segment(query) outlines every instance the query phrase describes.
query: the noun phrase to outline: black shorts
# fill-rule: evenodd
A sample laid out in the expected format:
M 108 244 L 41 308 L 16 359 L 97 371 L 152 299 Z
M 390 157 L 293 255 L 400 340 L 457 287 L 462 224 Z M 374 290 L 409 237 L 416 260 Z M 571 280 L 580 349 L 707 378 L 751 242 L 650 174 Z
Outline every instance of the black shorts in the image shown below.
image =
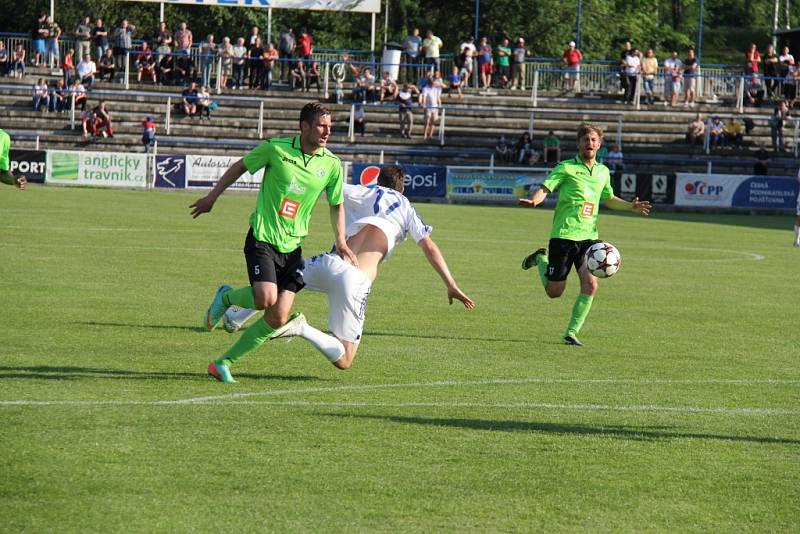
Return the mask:
M 256 282 L 271 282 L 276 284 L 279 290 L 286 290 L 296 293 L 300 291 L 305 285 L 303 278 L 303 272 L 304 264 L 300 247 L 289 253 L 283 253 L 278 251 L 269 243 L 256 240 L 251 227 L 246 238 L 244 248 L 244 253 L 247 265 L 248 276 L 251 286 Z
M 594 244 L 603 240 L 590 240 L 576 241 L 558 238 L 551 238 L 549 242 L 548 253 L 548 261 L 547 278 L 551 281 L 565 281 L 573 265 L 575 266 L 576 271 L 583 265 L 586 251 Z

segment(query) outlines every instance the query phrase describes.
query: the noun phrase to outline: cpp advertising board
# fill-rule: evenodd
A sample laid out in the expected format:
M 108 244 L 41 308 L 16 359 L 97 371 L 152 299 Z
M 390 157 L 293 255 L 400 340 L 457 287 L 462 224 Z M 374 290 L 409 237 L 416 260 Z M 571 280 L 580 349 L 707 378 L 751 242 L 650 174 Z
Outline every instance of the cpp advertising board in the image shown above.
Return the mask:
M 498 203 L 516 202 L 518 198 L 530 195 L 531 191 L 539 188 L 551 170 L 548 169 L 508 170 L 484 168 L 448 167 L 447 181 L 448 197 L 453 200 L 461 200 L 475 202 Z
M 29 182 L 34 183 L 44 183 L 46 176 L 46 152 L 42 150 L 11 149 L 9 154 L 10 158 L 10 172 L 17 176 L 24 175 Z
M 417 165 L 402 165 L 405 172 L 404 187 L 404 195 L 409 198 L 445 198 L 447 190 L 446 182 L 447 170 L 445 166 Z M 373 164 L 353 163 L 352 168 L 352 183 L 368 186 L 376 185 L 381 166 Z
M 676 206 L 709 207 L 730 207 L 756 209 L 794 209 L 797 196 L 797 184 L 794 178 L 744 175 L 702 175 L 687 173 L 678 173 L 676 177 L 675 202 Z
M 47 150 L 46 182 L 61 185 L 77 185 L 111 187 L 147 187 L 147 156 L 143 154 L 117 153 L 111 152 L 84 152 L 53 150 Z
M 240 156 L 185 155 L 185 180 L 187 188 L 212 188 L 229 168 L 241 158 Z M 243 190 L 258 190 L 262 181 L 264 171 L 262 167 L 256 174 L 245 173 L 229 188 Z

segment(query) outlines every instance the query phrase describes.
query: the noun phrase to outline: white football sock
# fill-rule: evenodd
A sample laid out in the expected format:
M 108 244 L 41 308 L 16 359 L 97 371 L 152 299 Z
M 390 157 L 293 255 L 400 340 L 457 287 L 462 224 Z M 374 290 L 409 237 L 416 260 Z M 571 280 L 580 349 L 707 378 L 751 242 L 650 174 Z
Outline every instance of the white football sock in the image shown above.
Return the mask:
M 795 225 L 794 229 L 795 231 L 795 246 L 800 246 L 800 225 Z
M 308 324 L 304 324 L 300 336 L 307 340 L 313 345 L 331 362 L 337 362 L 345 353 L 345 349 L 343 345 L 338 339 L 323 332 Z

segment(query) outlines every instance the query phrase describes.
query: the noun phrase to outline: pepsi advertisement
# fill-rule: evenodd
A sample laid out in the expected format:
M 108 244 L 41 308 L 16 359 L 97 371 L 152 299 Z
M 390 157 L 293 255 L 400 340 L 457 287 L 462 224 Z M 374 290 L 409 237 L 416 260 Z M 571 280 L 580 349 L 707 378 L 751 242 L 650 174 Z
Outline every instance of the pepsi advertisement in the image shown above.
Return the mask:
M 402 165 L 406 173 L 405 178 L 405 188 L 404 195 L 409 198 L 446 198 L 446 183 L 447 171 L 445 166 L 415 165 Z M 380 165 L 357 163 L 352 164 L 352 183 L 371 187 L 377 185 L 377 179 L 381 169 Z

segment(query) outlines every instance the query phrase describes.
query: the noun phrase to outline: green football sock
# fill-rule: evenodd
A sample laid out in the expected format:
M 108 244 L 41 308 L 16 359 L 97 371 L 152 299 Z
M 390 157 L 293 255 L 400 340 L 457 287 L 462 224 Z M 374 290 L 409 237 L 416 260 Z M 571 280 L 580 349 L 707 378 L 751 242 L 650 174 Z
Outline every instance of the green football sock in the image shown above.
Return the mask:
M 251 286 L 246 286 L 238 289 L 231 289 L 224 293 L 222 296 L 223 303 L 227 306 L 235 305 L 244 308 L 255 309 L 253 293 Z
M 546 275 L 549 264 L 546 256 L 543 255 L 538 258 L 537 267 L 538 271 L 543 287 L 547 287 L 548 280 Z
M 582 327 L 592 305 L 593 298 L 592 296 L 581 293 L 577 298 L 573 307 L 571 319 L 565 335 L 577 335 Z
M 231 365 L 248 353 L 256 349 L 264 343 L 275 330 L 268 325 L 262 318 L 256 321 L 249 327 L 245 330 L 241 336 L 225 354 L 214 361 L 219 364 Z

